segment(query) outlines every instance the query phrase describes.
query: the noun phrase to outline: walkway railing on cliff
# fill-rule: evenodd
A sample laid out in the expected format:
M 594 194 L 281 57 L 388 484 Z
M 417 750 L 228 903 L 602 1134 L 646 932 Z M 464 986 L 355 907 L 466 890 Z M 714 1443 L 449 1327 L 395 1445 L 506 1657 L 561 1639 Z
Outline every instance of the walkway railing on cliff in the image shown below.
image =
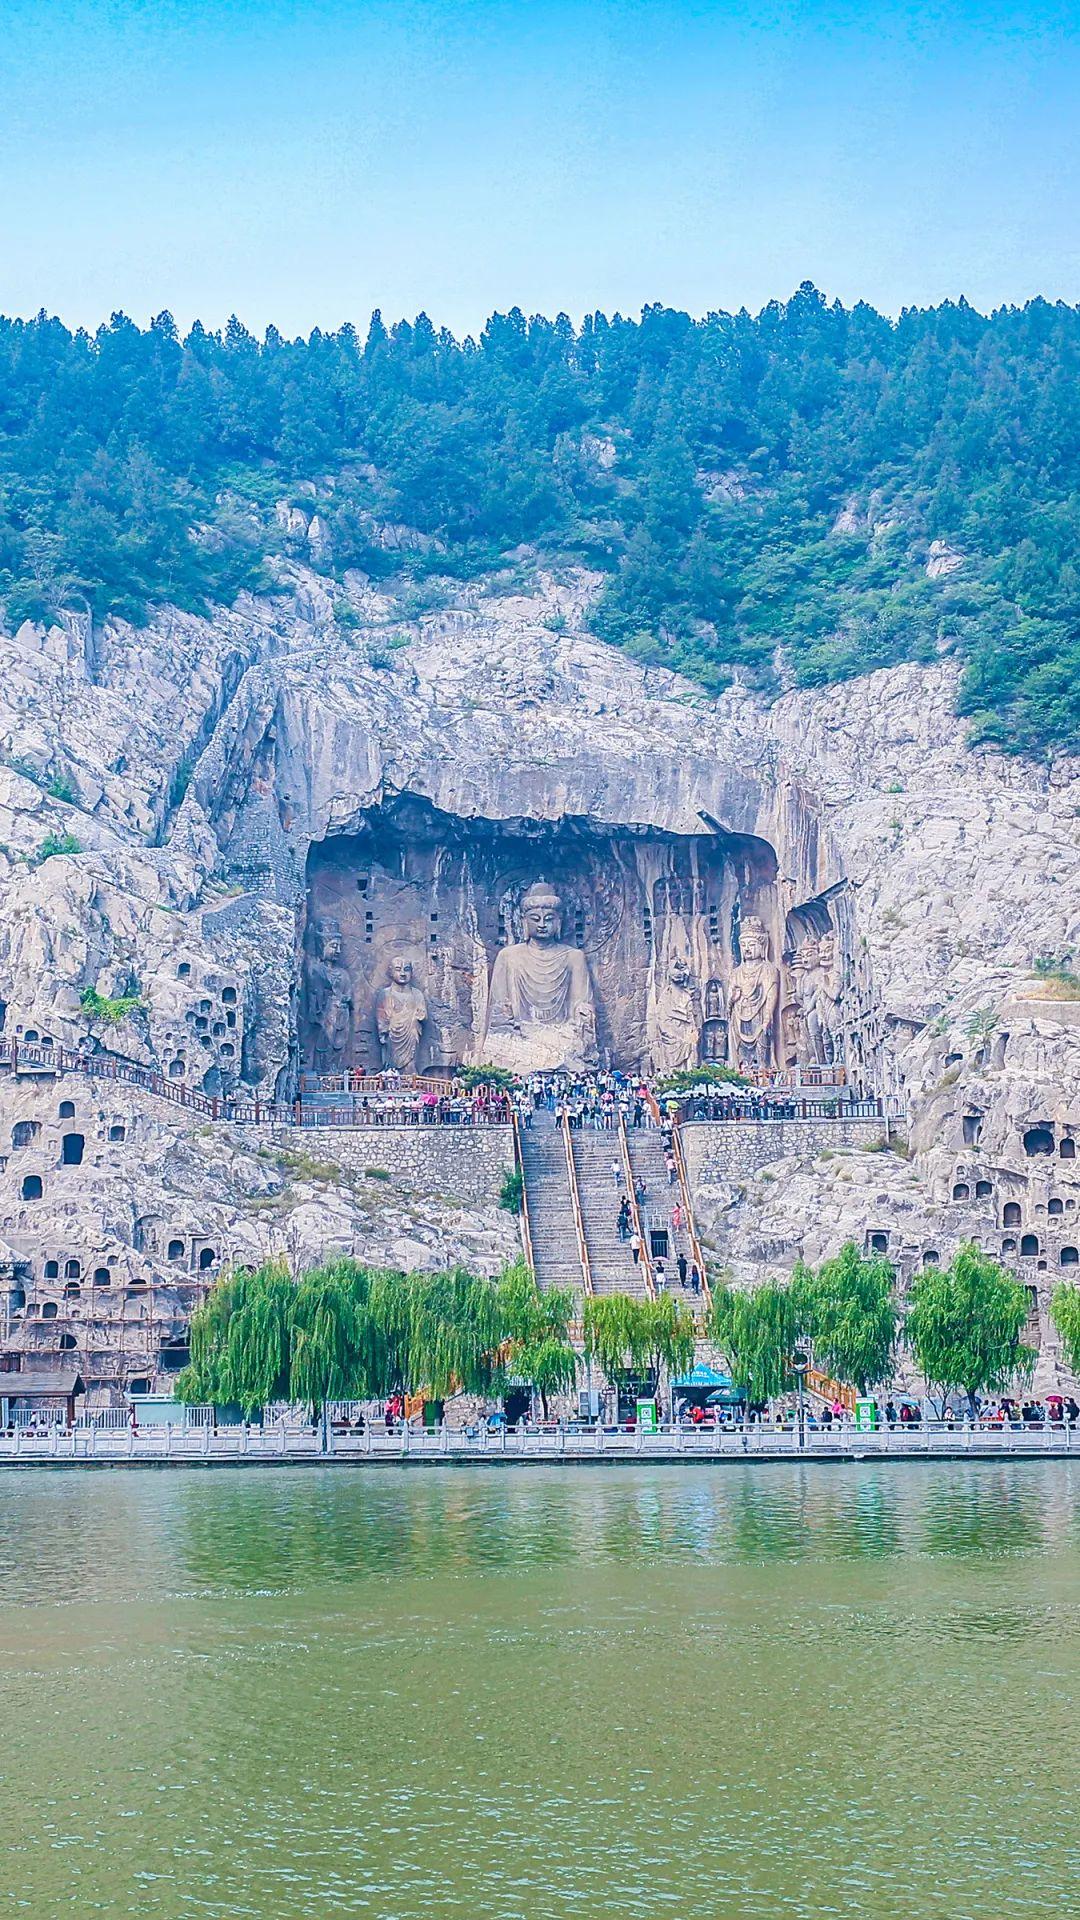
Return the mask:
M 334 1075 L 301 1075 L 299 1097 L 288 1102 L 203 1094 L 182 1081 L 123 1058 L 0 1036 L 0 1071 L 52 1078 L 72 1073 L 137 1087 L 178 1108 L 211 1120 L 246 1125 L 272 1124 L 311 1127 L 462 1125 L 510 1125 L 512 1107 L 502 1092 L 463 1091 L 447 1080 L 421 1076 L 369 1075 L 354 1070 Z M 882 1097 L 863 1097 L 839 1087 L 834 1098 L 806 1098 L 803 1089 L 683 1096 L 679 1113 L 682 1122 L 735 1120 L 768 1123 L 796 1119 L 834 1122 L 889 1118 L 890 1111 Z M 646 1089 L 646 1103 L 654 1123 L 662 1118 L 656 1098 Z
M 206 1095 L 144 1066 L 113 1057 L 0 1037 L 0 1069 L 44 1078 L 75 1074 L 137 1087 L 184 1110 L 212 1120 L 249 1125 L 340 1126 L 510 1125 L 510 1103 L 499 1093 L 487 1096 L 461 1091 L 444 1081 L 420 1077 L 372 1076 L 355 1073 L 331 1076 L 302 1076 L 300 1097 L 290 1102 Z

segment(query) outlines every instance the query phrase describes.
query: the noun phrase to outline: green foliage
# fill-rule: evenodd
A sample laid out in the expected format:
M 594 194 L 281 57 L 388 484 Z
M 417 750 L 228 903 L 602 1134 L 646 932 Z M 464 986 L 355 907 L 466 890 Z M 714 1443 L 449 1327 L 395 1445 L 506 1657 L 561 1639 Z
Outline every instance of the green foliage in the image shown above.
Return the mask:
M 499 1203 L 501 1208 L 516 1215 L 521 1215 L 524 1198 L 524 1184 L 522 1170 L 516 1167 L 506 1173 L 500 1188 Z
M 1050 1315 L 1062 1341 L 1067 1364 L 1074 1373 L 1080 1371 L 1080 1288 L 1071 1283 L 1059 1282 L 1054 1288 L 1050 1303 Z
M 460 1268 L 449 1272 L 409 1275 L 409 1303 L 406 1376 L 415 1388 L 425 1387 L 436 1400 L 457 1391 L 488 1393 L 496 1376 L 499 1350 L 503 1337 L 497 1289 L 489 1280 L 477 1277 Z
M 81 843 L 72 833 L 58 833 L 51 830 L 45 837 L 33 858 L 33 864 L 39 866 L 52 857 L 79 854 L 82 850 Z
M 495 1091 L 512 1092 L 518 1085 L 517 1077 L 509 1070 L 494 1065 L 478 1065 L 459 1068 L 455 1074 L 456 1081 L 468 1092 L 482 1087 Z
M 790 1359 L 798 1330 L 799 1302 L 794 1288 L 770 1281 L 750 1291 L 722 1286 L 713 1289 L 708 1329 L 726 1357 L 733 1384 L 744 1392 L 750 1403 L 765 1402 L 784 1392 L 791 1385 Z
M 918 1273 L 913 1284 L 904 1333 L 927 1384 L 945 1400 L 953 1390 L 962 1389 L 971 1401 L 977 1393 L 1003 1390 L 1015 1377 L 1027 1374 L 1037 1355 L 1020 1341 L 1029 1308 L 1024 1287 L 996 1262 L 969 1242 L 960 1248 L 947 1270 L 929 1267 Z
M 826 1261 L 815 1271 L 799 1265 L 791 1278 L 800 1330 L 812 1336 L 816 1363 L 835 1379 L 853 1386 L 861 1393 L 891 1376 L 899 1315 L 894 1296 L 894 1271 L 884 1256 L 863 1256 L 854 1242 L 847 1242 L 836 1257 Z
M 522 1260 L 506 1270 L 498 1283 L 498 1307 L 503 1330 L 502 1369 L 504 1378 L 526 1380 L 540 1397 L 546 1417 L 551 1396 L 572 1390 L 577 1374 L 577 1357 L 568 1332 L 575 1308 L 573 1289 L 539 1289 L 534 1275 Z
M 639 1375 L 665 1367 L 671 1372 L 683 1371 L 692 1363 L 696 1336 L 693 1317 L 689 1310 L 666 1293 L 656 1299 L 642 1300 L 615 1293 L 586 1297 L 583 1316 L 585 1354 L 610 1378 Z
M 289 1357 L 289 1399 L 307 1404 L 316 1417 L 329 1400 L 349 1398 L 369 1392 L 369 1349 L 372 1343 L 369 1316 L 364 1314 L 370 1283 L 367 1271 L 349 1258 L 326 1263 L 304 1274 L 292 1290 L 288 1321 Z
M 971 1015 L 966 1024 L 966 1032 L 969 1039 L 976 1040 L 987 1038 L 993 1031 L 997 1025 L 997 1015 L 992 1009 L 984 1008 L 977 1010 Z
M 290 1378 L 290 1333 L 294 1288 L 284 1265 L 271 1261 L 254 1270 L 243 1269 L 221 1278 L 192 1316 L 190 1331 L 190 1364 L 177 1376 L 176 1395 L 185 1404 L 239 1404 L 247 1417 L 272 1400 L 288 1397 Z
M 1033 972 L 1043 984 L 1044 997 L 1060 1000 L 1080 1000 L 1080 978 L 1069 966 L 1069 956 L 1062 958 L 1042 954 L 1035 960 Z
M 61 773 L 53 776 L 49 781 L 45 790 L 49 796 L 64 803 L 73 804 L 76 798 L 75 790 L 68 776 Z
M 676 1070 L 658 1084 L 655 1091 L 661 1094 L 679 1094 L 688 1093 L 717 1084 L 747 1085 L 746 1081 L 735 1069 L 722 1064 Z
M 143 1009 L 144 1004 L 138 993 L 111 997 L 100 994 L 96 988 L 88 987 L 80 994 L 80 1006 L 88 1018 L 110 1026 L 118 1025 L 130 1015 Z
M 583 561 L 607 577 L 594 628 L 636 658 L 682 669 L 713 691 L 739 676 L 769 689 L 777 683 L 777 649 L 794 681 L 807 687 L 957 646 L 966 665 L 961 702 L 975 738 L 1014 752 L 1080 747 L 1079 440 L 1075 404 L 1080 308 L 1038 299 L 981 316 L 962 300 L 886 318 L 864 303 L 847 310 L 804 283 L 787 303 L 700 318 L 652 304 L 638 318 L 493 315 L 476 340 L 460 342 L 422 316 L 387 328 L 375 314 L 365 344 L 351 325 L 286 341 L 274 328 L 259 342 L 234 318 L 218 333 L 196 324 L 184 338 L 166 312 L 142 330 L 120 313 L 90 336 L 48 317 L 0 320 L 0 594 L 9 628 L 71 606 L 139 621 L 158 599 L 195 609 L 265 585 L 265 553 L 280 544 L 273 504 L 316 476 L 333 480 L 318 500 L 338 569 L 407 577 L 421 598 L 431 573 L 467 580 L 500 571 L 523 545 L 545 561 Z M 388 553 L 377 534 L 386 518 L 427 536 L 424 551 Z M 963 556 L 960 569 L 930 580 L 926 560 L 936 539 Z

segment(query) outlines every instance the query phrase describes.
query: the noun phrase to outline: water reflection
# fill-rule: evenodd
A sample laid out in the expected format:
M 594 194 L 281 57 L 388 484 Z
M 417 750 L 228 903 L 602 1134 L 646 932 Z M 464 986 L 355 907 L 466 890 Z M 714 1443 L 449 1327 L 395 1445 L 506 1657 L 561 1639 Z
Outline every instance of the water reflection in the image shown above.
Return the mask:
M 1069 1462 L 909 1466 L 614 1469 L 414 1470 L 220 1470 L 212 1473 L 24 1474 L 6 1479 L 0 1510 L 0 1603 L 84 1599 L 144 1591 L 279 1590 L 324 1583 L 600 1562 L 768 1562 L 926 1555 L 979 1556 L 1056 1550 L 1076 1539 L 1075 1470 Z
M 1079 1864 L 1067 1781 L 1080 1653 L 1079 1464 L 1058 1463 L 583 1469 L 22 1473 L 0 1480 L 0 1685 L 8 1734 L 0 1796 L 11 1910 L 145 1920 L 327 1920 L 379 1911 L 390 1920 L 482 1914 L 485 1920 L 575 1920 L 583 1913 L 792 1916 L 903 1911 L 906 1920 L 1031 1917 L 1070 1884 Z

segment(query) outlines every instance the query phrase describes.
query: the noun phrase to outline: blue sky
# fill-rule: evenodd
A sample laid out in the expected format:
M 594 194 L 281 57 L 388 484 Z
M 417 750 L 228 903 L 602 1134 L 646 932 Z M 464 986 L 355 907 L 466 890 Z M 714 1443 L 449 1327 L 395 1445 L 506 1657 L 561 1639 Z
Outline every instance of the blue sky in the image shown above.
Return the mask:
M 888 310 L 962 294 L 983 307 L 1036 294 L 1080 301 L 1080 10 L 1076 7 L 847 4 L 709 4 L 704 0 L 515 0 L 0 0 L 0 310 L 29 314 L 41 306 L 91 326 L 120 306 L 142 321 L 161 308 L 217 325 L 234 310 L 256 329 L 272 320 L 288 333 L 363 318 L 377 304 L 388 318 L 423 310 L 459 331 L 477 329 L 490 309 L 634 311 L 654 299 L 700 312 L 786 296 L 805 277 L 848 302 L 863 297 Z

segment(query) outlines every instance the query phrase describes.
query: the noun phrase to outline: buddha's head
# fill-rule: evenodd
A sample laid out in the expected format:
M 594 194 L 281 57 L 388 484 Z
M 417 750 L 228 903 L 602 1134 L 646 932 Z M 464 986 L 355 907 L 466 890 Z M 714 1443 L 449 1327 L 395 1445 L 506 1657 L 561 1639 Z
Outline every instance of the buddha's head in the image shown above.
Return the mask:
M 340 960 L 342 949 L 342 938 L 340 924 L 336 919 L 322 917 L 317 920 L 315 927 L 315 942 L 318 955 L 324 962 L 335 963 Z
M 403 987 L 411 985 L 413 976 L 413 967 L 412 962 L 406 955 L 393 955 L 390 960 L 388 966 L 389 981 L 396 986 Z
M 537 883 L 527 890 L 521 901 L 521 915 L 523 938 L 541 945 L 550 944 L 557 941 L 561 934 L 562 921 L 560 897 L 551 886 L 545 883 Z
M 677 954 L 670 959 L 668 967 L 668 981 L 677 988 L 684 988 L 689 985 L 691 978 L 690 966 L 684 956 Z
M 765 928 L 761 920 L 751 915 L 742 922 L 740 930 L 740 948 L 743 961 L 759 962 L 766 959 L 768 955 L 768 942 Z

